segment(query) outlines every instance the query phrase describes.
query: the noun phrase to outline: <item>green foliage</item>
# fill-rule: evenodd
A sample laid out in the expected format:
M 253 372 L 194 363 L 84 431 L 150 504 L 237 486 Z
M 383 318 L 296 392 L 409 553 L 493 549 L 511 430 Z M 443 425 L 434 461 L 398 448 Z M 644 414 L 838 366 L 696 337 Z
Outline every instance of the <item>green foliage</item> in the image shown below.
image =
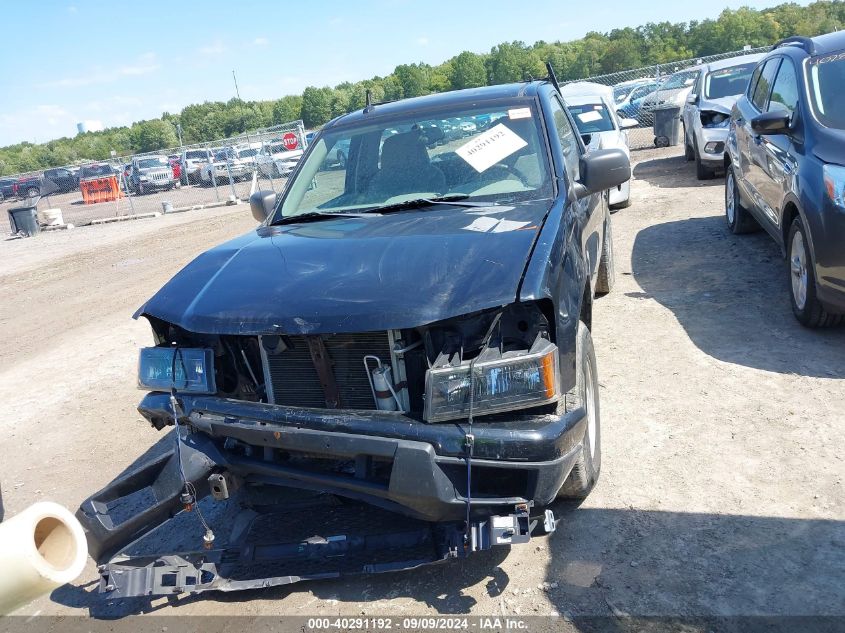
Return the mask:
M 453 89 L 462 89 L 545 76 L 544 62 L 551 61 L 559 79 L 563 81 L 742 49 L 744 45 L 763 46 L 790 35 L 812 36 L 845 28 L 845 0 L 819 0 L 805 7 L 790 2 L 762 10 L 746 8 L 726 9 L 716 18 L 686 23 L 649 23 L 633 28 L 616 29 L 608 33 L 591 32 L 579 40 L 564 42 L 535 42 L 532 46 L 519 41 L 497 44 L 487 53 L 463 52 L 437 66 L 422 63 L 398 65 L 390 75 L 331 87 L 307 87 L 303 93 L 269 101 L 208 102 L 186 106 L 179 114 L 163 113 L 160 119 L 138 122 L 129 127 L 114 128 L 40 144 L 22 143 L 0 149 L 0 175 L 32 171 L 81 161 L 108 159 L 111 149 L 123 155 L 177 146 L 176 123 L 181 124 L 184 144 L 211 141 L 302 118 L 307 128 L 318 127 L 337 116 L 365 106 L 367 89 L 376 103 Z
M 505 43 L 494 46 L 486 61 L 488 80 L 489 84 L 500 84 L 521 81 L 529 77 L 541 77 L 545 75 L 544 62 L 532 48 L 527 46 L 522 42 L 516 41 L 511 43 Z
M 468 51 L 464 51 L 449 61 L 450 67 L 448 75 L 450 86 L 453 90 L 484 86 L 487 82 L 486 70 L 483 56 Z
M 310 128 L 322 125 L 332 118 L 332 106 L 334 99 L 334 91 L 328 87 L 318 88 L 310 86 L 303 91 L 302 100 L 301 117 L 305 126 Z
M 173 124 L 168 121 L 160 120 L 150 120 L 137 123 L 130 128 L 130 136 L 132 143 L 132 147 L 136 148 L 140 152 L 150 152 L 165 148 L 175 147 L 178 143 L 177 133 Z

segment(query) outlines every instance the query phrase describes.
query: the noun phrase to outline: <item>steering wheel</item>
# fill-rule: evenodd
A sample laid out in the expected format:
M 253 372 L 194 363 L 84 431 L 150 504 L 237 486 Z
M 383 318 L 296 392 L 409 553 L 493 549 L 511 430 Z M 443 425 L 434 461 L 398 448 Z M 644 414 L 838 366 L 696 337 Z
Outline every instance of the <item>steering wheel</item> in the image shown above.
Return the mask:
M 530 184 L 528 183 L 526 175 L 514 166 L 501 162 L 493 165 L 490 169 L 499 169 L 504 171 L 508 176 L 513 175 L 521 182 L 521 184 L 527 188 L 531 188 Z

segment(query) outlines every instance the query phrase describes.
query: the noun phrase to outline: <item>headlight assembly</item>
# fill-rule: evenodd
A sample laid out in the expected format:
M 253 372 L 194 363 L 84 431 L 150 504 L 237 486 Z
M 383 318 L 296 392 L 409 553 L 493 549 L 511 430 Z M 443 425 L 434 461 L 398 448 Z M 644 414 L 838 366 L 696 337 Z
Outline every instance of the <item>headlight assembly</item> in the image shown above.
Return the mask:
M 191 348 L 148 347 L 140 349 L 139 358 L 138 383 L 140 388 L 158 391 L 168 391 L 173 388 L 180 392 L 204 394 L 216 394 L 214 374 L 214 355 L 212 349 Z
M 428 422 L 465 418 L 469 415 L 471 395 L 473 415 L 482 415 L 536 406 L 556 401 L 560 397 L 559 378 L 559 361 L 557 347 L 546 339 L 539 339 L 529 352 L 512 352 L 491 361 L 478 360 L 472 367 L 472 377 L 470 373 L 471 361 L 465 360 L 459 366 L 428 369 L 426 373 L 426 391 L 424 417 Z

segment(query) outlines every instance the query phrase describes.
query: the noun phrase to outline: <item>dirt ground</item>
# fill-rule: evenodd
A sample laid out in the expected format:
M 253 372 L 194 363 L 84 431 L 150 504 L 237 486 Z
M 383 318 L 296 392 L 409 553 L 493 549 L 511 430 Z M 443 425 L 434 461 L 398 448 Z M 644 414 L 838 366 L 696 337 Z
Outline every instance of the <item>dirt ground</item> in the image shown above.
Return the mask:
M 677 148 L 634 152 L 633 205 L 613 215 L 618 283 L 594 308 L 594 334 L 600 375 L 603 469 L 599 485 L 580 507 L 561 505 L 558 532 L 523 545 L 417 571 L 176 600 L 105 602 L 95 592 L 93 562 L 76 585 L 62 588 L 20 610 L 25 614 L 79 614 L 110 618 L 130 613 L 276 615 L 385 614 L 561 615 L 560 631 L 575 627 L 567 618 L 580 615 L 845 615 L 845 461 L 845 328 L 811 332 L 798 326 L 789 309 L 785 264 L 775 244 L 765 235 L 731 236 L 723 219 L 723 179 L 699 183 Z M 141 454 L 167 440 L 141 420 L 134 408 L 141 394 L 135 387 L 137 347 L 151 343 L 148 324 L 129 318 L 136 308 L 178 269 L 203 250 L 255 226 L 246 206 L 43 236 L 0 245 L 0 484 L 7 517 L 40 499 L 52 499 L 72 508 L 132 464 Z

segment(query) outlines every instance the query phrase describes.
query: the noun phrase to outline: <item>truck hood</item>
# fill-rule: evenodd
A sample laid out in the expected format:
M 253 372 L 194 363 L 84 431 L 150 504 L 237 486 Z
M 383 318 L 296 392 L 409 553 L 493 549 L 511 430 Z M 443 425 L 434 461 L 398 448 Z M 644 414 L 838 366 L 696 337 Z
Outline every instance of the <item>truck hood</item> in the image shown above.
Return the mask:
M 203 253 L 176 275 L 136 313 L 165 320 L 192 332 L 220 334 L 305 334 L 359 332 L 413 327 L 514 302 L 532 247 L 551 204 L 551 199 L 507 206 L 464 208 L 446 206 L 375 216 L 336 218 L 308 223 L 263 227 Z

